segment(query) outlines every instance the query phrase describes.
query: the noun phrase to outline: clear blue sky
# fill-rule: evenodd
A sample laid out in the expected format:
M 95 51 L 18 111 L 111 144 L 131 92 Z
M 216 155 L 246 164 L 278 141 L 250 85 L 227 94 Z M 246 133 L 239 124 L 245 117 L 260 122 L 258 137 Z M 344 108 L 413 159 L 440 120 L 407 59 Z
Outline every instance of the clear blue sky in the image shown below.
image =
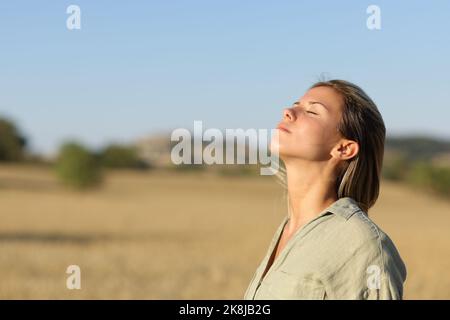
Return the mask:
M 0 114 L 16 121 L 29 138 L 33 149 L 43 152 L 53 152 L 64 139 L 76 138 L 94 147 L 113 141 L 128 141 L 147 134 L 177 127 L 192 128 L 194 120 L 203 120 L 206 128 L 272 128 L 280 118 L 282 109 L 292 103 L 324 72 L 330 77 L 347 79 L 361 85 L 376 102 L 384 118 L 389 134 L 422 133 L 450 138 L 450 1 L 198 1 L 194 0 L 184 1 L 55 1 L 1 1 L 0 9 Z M 81 30 L 69 31 L 66 27 L 66 9 L 72 3 L 81 7 Z M 366 26 L 366 9 L 372 3 L 381 8 L 381 30 L 368 30 Z

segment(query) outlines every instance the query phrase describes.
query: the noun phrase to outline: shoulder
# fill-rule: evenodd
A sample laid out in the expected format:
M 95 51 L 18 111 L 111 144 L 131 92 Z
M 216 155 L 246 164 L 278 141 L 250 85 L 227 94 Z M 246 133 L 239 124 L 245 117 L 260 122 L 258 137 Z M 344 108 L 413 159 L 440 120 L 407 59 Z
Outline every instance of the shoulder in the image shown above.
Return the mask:
M 347 243 L 346 247 L 356 249 L 363 245 L 367 245 L 367 249 L 373 249 L 374 251 L 385 250 L 383 249 L 389 250 L 393 245 L 392 241 L 389 237 L 358 205 L 356 201 L 349 197 L 341 198 L 328 208 L 328 211 L 334 214 L 334 219 L 329 219 L 329 230 L 332 231 L 332 237 L 338 244 Z
M 379 258 L 383 271 L 389 273 L 396 272 L 400 278 L 406 279 L 406 267 L 394 243 L 387 233 L 386 233 L 361 210 L 354 215 L 353 219 L 349 219 L 350 224 L 349 225 L 355 229 L 361 236 L 366 245 L 362 246 L 371 253 Z
M 347 264 L 354 265 L 361 264 L 365 270 L 370 266 L 374 265 L 380 268 L 381 272 L 389 274 L 395 274 L 395 277 L 403 281 L 406 279 L 406 267 L 393 241 L 374 221 L 369 218 L 365 212 L 359 209 L 346 219 L 334 219 L 333 235 L 330 244 L 330 249 L 336 252 L 340 252 L 338 263 L 342 265 Z

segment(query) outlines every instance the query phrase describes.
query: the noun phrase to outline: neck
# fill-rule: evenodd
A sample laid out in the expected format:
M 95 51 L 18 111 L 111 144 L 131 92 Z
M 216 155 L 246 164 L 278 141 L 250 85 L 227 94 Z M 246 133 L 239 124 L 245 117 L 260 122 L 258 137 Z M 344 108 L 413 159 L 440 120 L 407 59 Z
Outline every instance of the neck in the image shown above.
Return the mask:
M 323 210 L 337 200 L 337 195 L 335 189 L 336 180 L 332 169 L 326 163 L 308 162 L 296 159 L 295 161 L 285 161 L 287 177 L 287 185 L 290 205 L 291 209 L 288 230 L 293 231 L 307 223 L 318 216 Z

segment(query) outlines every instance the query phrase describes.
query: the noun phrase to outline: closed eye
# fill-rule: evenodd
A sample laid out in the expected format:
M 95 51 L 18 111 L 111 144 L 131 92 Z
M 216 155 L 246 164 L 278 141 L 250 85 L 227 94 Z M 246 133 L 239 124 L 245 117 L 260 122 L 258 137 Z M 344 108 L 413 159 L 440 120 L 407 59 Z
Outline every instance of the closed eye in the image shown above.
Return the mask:
M 317 113 L 311 111 L 307 111 L 307 113 L 309 113 L 313 114 L 318 115 Z

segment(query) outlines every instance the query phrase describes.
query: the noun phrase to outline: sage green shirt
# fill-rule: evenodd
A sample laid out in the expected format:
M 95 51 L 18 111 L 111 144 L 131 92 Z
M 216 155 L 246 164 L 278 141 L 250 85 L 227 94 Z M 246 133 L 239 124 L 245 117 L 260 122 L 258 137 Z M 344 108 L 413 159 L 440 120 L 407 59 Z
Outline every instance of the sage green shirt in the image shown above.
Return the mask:
M 395 246 L 389 237 L 360 209 L 355 200 L 350 197 L 343 197 L 336 201 L 323 211 L 314 219 L 298 230 L 292 237 L 275 260 L 262 281 L 261 276 L 289 218 L 285 217 L 275 233 L 265 257 L 257 268 L 244 295 L 244 299 L 402 299 L 403 291 L 403 284 L 406 278 L 406 268 Z

